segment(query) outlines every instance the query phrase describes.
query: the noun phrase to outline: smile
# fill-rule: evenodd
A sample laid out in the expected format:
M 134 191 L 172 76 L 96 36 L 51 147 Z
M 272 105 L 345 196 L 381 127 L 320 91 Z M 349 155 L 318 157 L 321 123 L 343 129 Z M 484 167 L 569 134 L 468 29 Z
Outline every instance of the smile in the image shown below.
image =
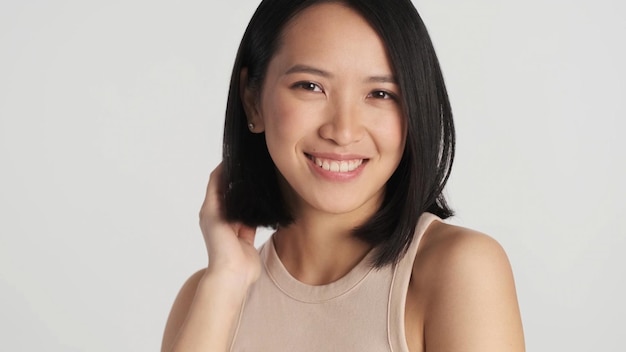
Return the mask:
M 307 157 L 314 162 L 317 166 L 326 171 L 342 173 L 351 172 L 355 170 L 364 163 L 364 159 L 341 160 L 337 160 L 321 158 L 313 156 L 307 154 Z

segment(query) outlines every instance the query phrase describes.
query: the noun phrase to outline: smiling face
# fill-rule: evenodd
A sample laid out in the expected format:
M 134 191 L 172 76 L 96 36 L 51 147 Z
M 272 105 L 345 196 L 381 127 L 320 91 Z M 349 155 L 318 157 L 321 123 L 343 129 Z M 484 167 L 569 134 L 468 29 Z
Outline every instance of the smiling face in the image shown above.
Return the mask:
M 398 166 L 404 149 L 406 130 L 401 108 L 400 93 L 382 41 L 377 34 L 357 12 L 341 4 L 319 4 L 303 10 L 284 29 L 278 50 L 270 61 L 260 93 L 245 90 L 244 96 L 247 114 L 255 125 L 255 132 L 264 131 L 269 152 L 282 178 L 284 195 L 296 219 L 308 211 L 338 214 L 353 214 L 364 220 L 375 212 L 383 201 L 385 184 Z

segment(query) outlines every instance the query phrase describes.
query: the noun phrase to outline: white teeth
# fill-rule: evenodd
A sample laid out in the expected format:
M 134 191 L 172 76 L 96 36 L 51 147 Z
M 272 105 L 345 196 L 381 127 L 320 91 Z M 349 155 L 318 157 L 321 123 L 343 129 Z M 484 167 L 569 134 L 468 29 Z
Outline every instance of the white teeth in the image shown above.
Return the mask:
M 327 171 L 345 173 L 343 172 L 348 172 L 353 171 L 357 168 L 363 163 L 363 159 L 347 160 L 333 160 L 323 159 L 312 157 L 316 165 Z

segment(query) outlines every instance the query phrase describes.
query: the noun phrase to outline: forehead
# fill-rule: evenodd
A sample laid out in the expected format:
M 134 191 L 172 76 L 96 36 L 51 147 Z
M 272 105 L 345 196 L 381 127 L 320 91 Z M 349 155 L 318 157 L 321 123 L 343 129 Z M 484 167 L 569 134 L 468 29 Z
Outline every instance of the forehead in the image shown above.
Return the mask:
M 279 47 L 275 55 L 282 55 L 288 59 L 299 60 L 303 59 L 320 62 L 341 60 L 345 64 L 352 62 L 352 64 L 367 63 L 378 66 L 384 66 L 388 69 L 387 51 L 384 42 L 363 16 L 353 9 L 340 3 L 324 3 L 311 6 L 303 10 L 291 19 L 282 30 Z

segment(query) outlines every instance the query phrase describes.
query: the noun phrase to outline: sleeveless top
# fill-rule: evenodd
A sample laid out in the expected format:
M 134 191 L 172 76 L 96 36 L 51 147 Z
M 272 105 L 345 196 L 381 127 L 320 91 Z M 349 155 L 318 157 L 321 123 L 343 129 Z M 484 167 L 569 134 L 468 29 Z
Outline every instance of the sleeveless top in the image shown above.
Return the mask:
M 439 217 L 425 212 L 419 219 L 413 240 L 407 252 L 396 265 L 388 265 L 380 269 L 375 269 L 370 266 L 373 250 L 345 276 L 327 285 L 313 286 L 302 283 L 290 275 L 279 259 L 271 238 L 260 248 L 260 256 L 264 265 L 259 279 L 250 287 L 241 311 L 231 348 L 232 352 L 304 352 L 339 351 L 380 352 L 384 351 L 409 352 L 405 335 L 404 323 L 406 296 L 414 260 L 420 240 L 429 225 Z

